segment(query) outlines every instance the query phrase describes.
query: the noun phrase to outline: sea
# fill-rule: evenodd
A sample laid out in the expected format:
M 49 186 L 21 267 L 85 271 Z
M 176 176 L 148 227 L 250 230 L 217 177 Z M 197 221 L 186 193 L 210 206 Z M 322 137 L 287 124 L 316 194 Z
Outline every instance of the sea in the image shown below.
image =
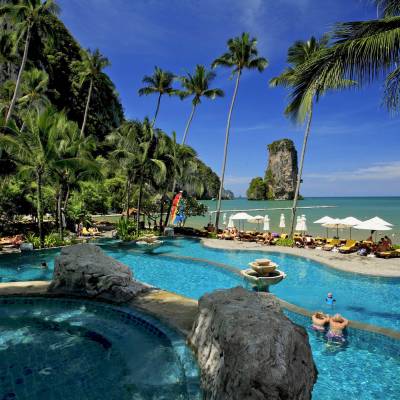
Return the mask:
M 400 243 L 400 197 L 308 197 L 303 200 L 299 201 L 297 215 L 306 215 L 307 232 L 313 235 L 336 236 L 336 229 L 327 229 L 313 222 L 324 216 L 329 216 L 335 218 L 343 218 L 352 216 L 363 221 L 373 217 L 377 216 L 394 225 L 390 231 L 382 232 L 377 232 L 377 238 L 387 235 L 396 243 Z M 226 216 L 226 224 L 230 215 L 240 211 L 244 211 L 253 216 L 260 215 L 268 215 L 270 220 L 270 230 L 274 232 L 288 232 L 290 224 L 292 201 L 275 200 L 271 201 L 252 201 L 242 198 L 222 201 L 221 227 L 224 212 Z M 202 201 L 209 209 L 205 216 L 187 218 L 186 226 L 197 228 L 202 228 L 210 222 L 215 223 L 215 212 L 217 205 L 217 200 Z M 339 229 L 339 237 L 346 238 L 351 237 L 357 239 L 364 239 L 370 235 L 370 231 L 351 229 Z M 239 225 L 246 230 L 262 230 L 262 225 L 247 223 Z M 285 216 L 286 229 L 279 228 L 280 216 L 282 212 Z

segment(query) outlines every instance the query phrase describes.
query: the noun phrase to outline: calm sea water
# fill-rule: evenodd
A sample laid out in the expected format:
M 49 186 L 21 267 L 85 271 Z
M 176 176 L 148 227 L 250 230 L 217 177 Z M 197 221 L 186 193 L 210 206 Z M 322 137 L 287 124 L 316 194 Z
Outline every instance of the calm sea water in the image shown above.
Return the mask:
M 322 234 L 326 235 L 326 229 L 312 222 L 326 215 L 336 218 L 344 218 L 350 216 L 363 220 L 378 216 L 395 225 L 391 231 L 378 233 L 378 238 L 380 234 L 387 234 L 392 237 L 396 242 L 400 243 L 400 197 L 311 197 L 303 200 L 298 203 L 299 207 L 332 206 L 332 208 L 323 208 L 299 209 L 297 213 L 306 215 L 308 231 L 313 234 Z M 227 200 L 222 202 L 222 209 L 226 210 L 227 220 L 232 212 L 227 210 L 239 210 L 268 209 L 261 211 L 247 211 L 251 216 L 268 214 L 270 218 L 270 230 L 280 232 L 279 224 L 280 214 L 284 213 L 286 221 L 286 228 L 290 223 L 290 210 L 276 210 L 276 208 L 290 208 L 293 201 L 251 201 L 244 199 L 236 199 L 234 200 Z M 208 214 L 204 217 L 190 217 L 185 225 L 198 228 L 206 226 L 210 219 L 210 215 Z M 369 231 L 359 231 L 352 229 L 352 237 L 360 239 L 369 236 Z M 216 209 L 217 201 L 210 200 L 202 202 L 208 206 L 209 212 Z M 341 237 L 349 237 L 349 229 L 343 229 L 338 231 Z M 246 223 L 244 229 L 257 229 L 257 225 Z M 329 230 L 329 235 L 337 234 L 335 230 Z M 215 215 L 212 219 L 214 222 Z

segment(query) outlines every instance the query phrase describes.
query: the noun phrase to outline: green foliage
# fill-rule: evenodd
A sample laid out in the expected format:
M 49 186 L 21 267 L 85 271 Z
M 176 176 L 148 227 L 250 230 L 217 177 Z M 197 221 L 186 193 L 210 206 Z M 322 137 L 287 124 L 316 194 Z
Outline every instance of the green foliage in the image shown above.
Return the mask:
M 108 192 L 106 192 L 103 182 L 86 181 L 88 182 L 80 182 L 80 192 L 79 196 L 84 205 L 85 210 L 90 213 L 106 214 L 108 210 Z
M 249 187 L 247 191 L 247 198 L 250 200 L 264 200 L 266 197 L 266 189 L 267 189 L 266 185 L 264 181 L 261 177 L 256 177 L 251 180 Z
M 292 247 L 293 247 L 294 243 L 294 240 L 289 238 L 285 239 L 279 238 L 276 242 L 275 244 L 279 246 Z
M 57 232 L 52 232 L 45 236 L 44 243 L 47 248 L 63 246 L 64 245 L 69 242 L 62 240 Z M 40 245 L 40 241 L 39 239 L 39 243 Z
M 136 228 L 135 224 L 132 220 L 121 217 L 117 224 L 117 234 L 118 238 L 124 241 L 128 241 L 133 240 L 136 238 Z
M 274 155 L 278 153 L 280 151 L 287 151 L 292 152 L 290 151 L 295 151 L 295 149 L 293 141 L 289 139 L 283 139 L 275 141 L 268 145 L 268 148 L 270 155 Z
M 40 239 L 36 234 L 32 233 L 28 233 L 26 236 L 26 240 L 27 242 L 32 244 L 35 249 L 41 248 L 40 247 Z
M 207 206 L 199 202 L 193 197 L 186 197 L 185 200 L 185 213 L 186 217 L 197 216 L 204 216 L 208 210 Z

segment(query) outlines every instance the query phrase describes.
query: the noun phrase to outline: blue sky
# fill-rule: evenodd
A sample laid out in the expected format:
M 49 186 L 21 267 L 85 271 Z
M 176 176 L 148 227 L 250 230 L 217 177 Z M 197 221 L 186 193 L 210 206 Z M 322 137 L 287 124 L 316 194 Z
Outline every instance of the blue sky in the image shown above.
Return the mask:
M 244 195 L 251 177 L 263 176 L 267 162 L 267 144 L 282 138 L 291 138 L 300 152 L 304 128 L 295 125 L 284 117 L 283 110 L 287 101 L 287 91 L 268 87 L 268 79 L 279 74 L 286 65 L 287 48 L 296 40 L 307 40 L 311 35 L 318 36 L 329 30 L 335 22 L 376 18 L 376 11 L 370 0 L 117 0 L 58 0 L 62 9 L 61 18 L 83 47 L 97 48 L 110 59 L 112 65 L 106 71 L 115 83 L 127 117 L 142 119 L 145 115 L 153 116 L 156 104 L 156 96 L 139 97 L 137 93 L 144 75 L 151 74 L 155 65 L 181 75 L 192 70 L 197 63 L 208 65 L 226 50 L 227 39 L 247 31 L 258 39 L 260 54 L 269 60 L 269 66 L 264 73 L 244 72 L 233 116 L 225 187 L 234 191 L 236 195 Z M 400 195 L 400 117 L 391 117 L 381 104 L 382 82 L 359 90 L 327 94 L 316 106 L 304 171 L 303 196 L 327 196 Z M 228 70 L 218 69 L 215 84 L 226 92 L 225 98 L 212 101 L 204 100 L 197 110 L 188 138 L 188 144 L 194 147 L 201 158 L 219 174 L 221 169 L 226 120 L 234 82 L 230 80 Z M 190 100 L 183 101 L 173 98 L 163 98 L 157 125 L 168 133 L 175 131 L 180 139 L 192 106 Z

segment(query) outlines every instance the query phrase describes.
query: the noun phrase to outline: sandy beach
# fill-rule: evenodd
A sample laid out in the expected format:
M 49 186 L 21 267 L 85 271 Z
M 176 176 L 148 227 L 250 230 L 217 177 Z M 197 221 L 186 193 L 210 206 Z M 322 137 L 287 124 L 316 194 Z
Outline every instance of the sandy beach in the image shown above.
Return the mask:
M 400 258 L 384 259 L 373 257 L 360 257 L 357 253 L 349 254 L 343 254 L 330 251 L 326 251 L 314 249 L 295 248 L 279 246 L 267 246 L 252 242 L 233 241 L 212 239 L 202 239 L 203 246 L 220 249 L 231 250 L 253 250 L 269 252 L 280 252 L 310 259 L 324 264 L 335 269 L 347 272 L 372 276 L 400 278 Z

